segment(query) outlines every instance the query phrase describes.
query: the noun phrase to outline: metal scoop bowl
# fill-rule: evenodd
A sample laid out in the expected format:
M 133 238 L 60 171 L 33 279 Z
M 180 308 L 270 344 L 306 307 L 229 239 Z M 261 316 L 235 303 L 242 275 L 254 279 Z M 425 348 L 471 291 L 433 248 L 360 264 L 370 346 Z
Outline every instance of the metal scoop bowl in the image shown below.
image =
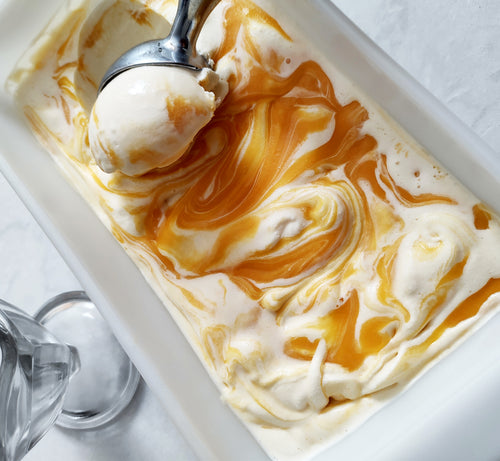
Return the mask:
M 220 0 L 179 0 L 177 12 L 170 33 L 166 38 L 144 42 L 132 48 L 117 59 L 107 71 L 99 86 L 99 93 L 118 75 L 132 68 L 143 66 L 178 66 L 193 70 L 200 70 L 208 65 L 206 58 L 196 53 L 196 40 L 209 14 Z

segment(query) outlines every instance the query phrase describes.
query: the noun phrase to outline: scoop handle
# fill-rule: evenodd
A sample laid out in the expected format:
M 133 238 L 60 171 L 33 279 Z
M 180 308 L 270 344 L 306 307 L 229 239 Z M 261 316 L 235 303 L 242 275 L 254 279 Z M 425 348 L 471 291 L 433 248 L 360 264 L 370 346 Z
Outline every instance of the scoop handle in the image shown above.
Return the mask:
M 196 42 L 199 34 L 207 18 L 216 5 L 221 1 L 219 0 L 179 0 L 177 12 L 169 35 L 164 41 L 166 46 L 174 47 L 179 50 L 183 50 L 187 56 L 196 57 Z

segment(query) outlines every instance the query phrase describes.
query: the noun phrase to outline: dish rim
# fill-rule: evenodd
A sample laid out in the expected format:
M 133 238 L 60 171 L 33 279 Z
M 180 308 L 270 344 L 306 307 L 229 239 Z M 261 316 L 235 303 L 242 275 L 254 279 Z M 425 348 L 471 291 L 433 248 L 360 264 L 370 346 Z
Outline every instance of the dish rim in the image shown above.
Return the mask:
M 115 333 L 150 385 L 167 407 L 172 418 L 189 439 L 198 455 L 203 459 L 234 459 L 234 453 L 241 459 L 254 460 L 264 455 L 241 422 L 234 428 L 233 442 L 229 444 L 225 435 L 214 443 L 214 423 L 211 429 L 199 421 L 199 415 L 186 410 L 186 401 L 179 402 L 176 393 L 179 387 L 167 375 L 181 364 L 183 360 L 175 360 L 167 366 L 158 363 L 158 358 L 152 359 L 159 337 L 145 338 L 149 325 L 164 322 L 170 325 L 169 332 L 181 346 L 182 356 L 194 358 L 198 365 L 192 373 L 188 372 L 181 379 L 184 383 L 182 390 L 193 389 L 187 382 L 202 374 L 209 383 L 204 391 L 204 396 L 220 403 L 211 407 L 216 421 L 229 421 L 233 427 L 238 419 L 219 400 L 219 393 L 188 343 L 135 266 L 82 198 L 63 178 L 48 155 L 40 155 L 44 150 L 29 139 L 37 158 L 31 173 L 25 174 L 22 161 L 0 148 L 0 168 L 9 182 L 38 222 L 112 326 Z M 314 29 L 314 35 L 318 35 L 326 24 L 334 24 L 332 38 L 342 36 L 351 44 L 351 50 L 363 56 L 371 72 L 354 77 L 348 73 L 353 71 L 343 57 L 335 63 L 352 80 L 367 93 L 377 79 L 365 80 L 373 73 L 383 75 L 386 82 L 376 97 L 370 96 L 400 123 L 412 136 L 421 141 L 420 132 L 437 123 L 444 133 L 444 137 L 453 137 L 464 147 L 458 151 L 463 153 L 462 166 L 448 165 L 442 158 L 436 157 L 461 181 L 464 170 L 470 172 L 471 163 L 477 166 L 473 156 L 478 155 L 486 162 L 480 167 L 481 187 L 473 192 L 486 202 L 493 202 L 491 191 L 500 191 L 500 162 L 494 161 L 495 154 L 485 143 L 382 51 L 328 0 L 310 0 L 315 9 L 302 7 L 301 13 L 292 18 L 295 22 L 310 21 L 311 15 L 316 14 L 317 25 Z M 140 278 L 141 296 L 136 295 L 128 298 L 115 292 L 120 280 L 112 279 L 113 288 L 107 287 L 108 279 L 99 280 L 105 272 L 116 268 L 108 263 L 111 259 L 123 266 L 121 276 Z M 113 255 L 103 268 L 95 267 L 102 262 L 101 255 L 86 251 L 86 244 L 94 239 L 103 239 Z M 122 310 L 125 302 L 129 306 L 140 304 L 142 299 L 148 302 L 151 316 L 145 325 L 137 325 L 137 313 Z M 65 190 L 64 194 L 55 194 L 29 182 L 34 180 L 33 172 L 46 174 L 53 184 Z M 414 113 L 423 115 L 427 122 L 415 132 L 406 114 L 409 106 Z M 0 102 L 0 120 L 6 121 L 16 113 L 4 97 Z M 71 226 L 62 216 L 75 203 L 82 214 Z M 380 99 L 397 89 L 402 97 L 388 104 Z M 85 224 L 86 220 L 94 221 L 89 235 L 77 228 L 79 223 Z M 335 444 L 316 459 L 334 455 L 342 441 Z M 27 129 L 15 124 L 12 132 L 26 135 Z M 290 11 L 290 2 L 286 0 L 274 0 L 278 4 Z M 419 385 L 429 374 L 436 373 L 433 369 L 427 371 L 412 387 Z M 4 149 L 9 150 L 24 143 L 8 142 Z M 436 156 L 431 145 L 422 144 Z M 406 391 L 395 398 L 399 400 L 410 391 Z M 296 8 L 300 9 L 300 2 L 293 2 Z M 456 356 L 464 344 L 451 355 Z M 242 444 L 234 442 L 238 438 L 242 438 Z M 441 359 L 440 364 L 447 360 L 452 356 Z M 59 211 L 52 208 L 57 202 Z M 74 243 L 77 238 L 83 239 L 80 243 Z M 473 336 L 481 335 L 483 328 Z M 242 459 L 243 450 L 248 457 Z M 377 418 L 379 412 L 368 420 Z M 359 427 L 352 435 L 359 432 Z

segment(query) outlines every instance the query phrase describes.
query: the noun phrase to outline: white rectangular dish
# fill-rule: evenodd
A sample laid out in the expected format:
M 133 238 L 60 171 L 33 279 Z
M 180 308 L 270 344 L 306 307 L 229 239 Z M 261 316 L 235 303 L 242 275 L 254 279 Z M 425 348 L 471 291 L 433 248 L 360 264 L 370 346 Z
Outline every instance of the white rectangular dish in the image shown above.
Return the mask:
M 149 384 L 165 404 L 202 459 L 267 459 L 262 451 L 229 409 L 220 402 L 217 391 L 192 350 L 137 269 L 83 200 L 60 175 L 51 159 L 34 140 L 3 93 L 0 102 L 0 165 L 4 173 L 61 252 L 90 295 L 100 307 Z M 466 421 L 481 420 L 483 431 L 499 429 L 500 423 L 495 419 L 500 405 L 495 403 L 494 392 L 500 381 L 500 347 L 496 340 L 500 331 L 500 320 L 495 318 L 465 344 L 429 372 L 411 388 L 348 437 L 316 459 L 328 459 L 344 456 L 349 459 L 399 459 L 411 449 L 413 459 L 429 456 L 435 459 L 452 457 L 452 451 L 457 449 L 456 439 L 471 434 Z M 290 11 L 290 18 L 311 35 L 312 42 L 350 78 L 395 118 L 403 127 L 479 197 L 493 206 L 500 193 L 500 163 L 493 152 L 381 52 L 327 1 L 293 2 L 281 0 L 275 2 Z M 59 2 L 4 1 L 0 5 L 0 54 L 3 64 L 0 74 L 1 82 L 34 36 L 44 25 Z M 432 426 L 433 438 L 427 433 Z M 499 454 L 500 446 L 492 447 Z

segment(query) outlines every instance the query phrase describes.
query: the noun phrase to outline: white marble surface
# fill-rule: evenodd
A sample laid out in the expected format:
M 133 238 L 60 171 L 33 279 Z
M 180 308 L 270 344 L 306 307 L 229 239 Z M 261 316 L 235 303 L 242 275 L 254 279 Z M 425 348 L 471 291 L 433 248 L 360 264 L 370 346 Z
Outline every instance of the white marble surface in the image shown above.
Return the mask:
M 496 152 L 500 152 L 500 2 L 496 0 L 418 0 L 333 0 L 345 13 L 380 46 L 493 147 Z M 27 457 L 27 461 L 75 461 L 195 460 L 194 455 L 146 385 L 142 384 L 135 400 L 126 412 L 115 424 L 98 431 L 78 433 L 53 428 Z M 31 312 L 49 298 L 61 292 L 80 288 L 79 284 L 53 247 L 0 174 L 0 297 Z

